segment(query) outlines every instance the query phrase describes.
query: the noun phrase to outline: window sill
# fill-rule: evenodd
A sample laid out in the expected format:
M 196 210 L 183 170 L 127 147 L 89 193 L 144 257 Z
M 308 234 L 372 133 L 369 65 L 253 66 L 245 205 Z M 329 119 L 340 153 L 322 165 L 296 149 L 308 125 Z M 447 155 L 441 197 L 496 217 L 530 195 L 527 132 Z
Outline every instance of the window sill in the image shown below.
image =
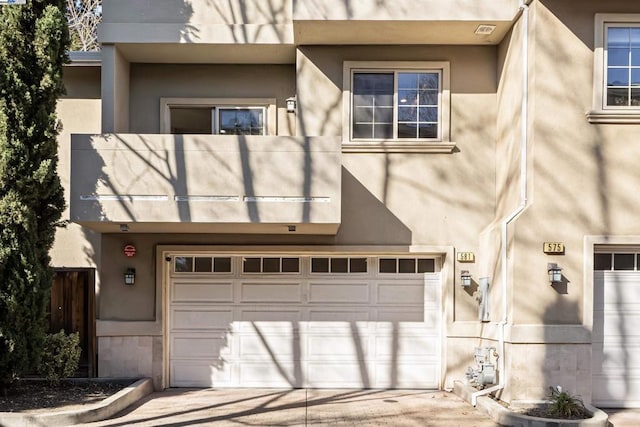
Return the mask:
M 435 142 L 413 143 L 380 142 L 374 143 L 343 142 L 342 149 L 342 153 L 450 153 L 454 152 L 456 148 L 456 144 L 452 142 Z
M 593 124 L 640 124 L 640 110 L 627 111 L 619 110 L 593 110 L 586 113 L 586 116 L 589 122 Z

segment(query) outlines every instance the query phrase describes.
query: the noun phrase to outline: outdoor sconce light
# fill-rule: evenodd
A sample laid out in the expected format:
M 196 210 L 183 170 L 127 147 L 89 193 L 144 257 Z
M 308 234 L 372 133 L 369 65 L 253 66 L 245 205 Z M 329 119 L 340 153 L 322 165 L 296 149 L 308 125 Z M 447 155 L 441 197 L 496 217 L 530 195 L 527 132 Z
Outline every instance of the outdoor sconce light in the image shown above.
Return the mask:
M 467 270 L 463 270 L 462 269 L 460 279 L 461 277 L 461 286 L 465 288 L 471 286 L 471 275 L 469 271 Z
M 296 106 L 297 102 L 295 97 L 290 97 L 286 99 L 286 108 L 288 113 L 295 113 L 296 109 Z
M 548 272 L 549 280 L 551 284 L 562 282 L 562 268 L 560 267 L 555 263 L 548 263 L 548 267 L 547 268 Z
M 136 270 L 133 268 L 128 268 L 124 274 L 124 281 L 125 285 L 134 285 L 135 281 Z

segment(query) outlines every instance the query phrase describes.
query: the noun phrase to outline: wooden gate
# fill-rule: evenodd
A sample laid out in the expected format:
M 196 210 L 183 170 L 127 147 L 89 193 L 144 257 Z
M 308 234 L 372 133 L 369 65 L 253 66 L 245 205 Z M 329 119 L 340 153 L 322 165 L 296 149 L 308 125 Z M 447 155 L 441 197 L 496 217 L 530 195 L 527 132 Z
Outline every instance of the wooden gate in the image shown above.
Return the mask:
M 59 332 L 62 328 L 66 333 L 78 332 L 80 336 L 80 345 L 82 350 L 78 375 L 82 377 L 94 377 L 96 369 L 95 356 L 95 319 L 94 302 L 95 298 L 94 281 L 94 269 L 56 269 L 51 291 L 49 331 L 53 333 Z

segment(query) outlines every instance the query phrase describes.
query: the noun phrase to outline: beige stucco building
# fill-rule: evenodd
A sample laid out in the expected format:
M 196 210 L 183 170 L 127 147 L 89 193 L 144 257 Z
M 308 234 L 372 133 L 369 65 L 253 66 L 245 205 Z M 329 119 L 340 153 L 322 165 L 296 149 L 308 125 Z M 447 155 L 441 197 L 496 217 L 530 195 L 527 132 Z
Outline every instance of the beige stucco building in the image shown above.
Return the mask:
M 487 387 L 511 403 L 541 400 L 553 384 L 602 406 L 640 406 L 640 334 L 633 326 L 640 318 L 640 200 L 637 196 L 640 124 L 640 3 L 623 0 L 381 0 L 104 0 L 99 53 L 73 53 L 65 75 L 67 94 L 60 102 L 60 171 L 67 197 L 69 225 L 58 233 L 52 260 L 60 275 L 81 274 L 89 370 L 102 377 L 150 376 L 158 388 L 178 386 L 249 387 L 337 387 L 450 389 L 472 365 L 475 347 L 491 347 L 498 378 Z M 550 263 L 562 269 L 560 280 L 550 281 Z M 125 284 L 125 273 L 134 273 L 134 284 Z

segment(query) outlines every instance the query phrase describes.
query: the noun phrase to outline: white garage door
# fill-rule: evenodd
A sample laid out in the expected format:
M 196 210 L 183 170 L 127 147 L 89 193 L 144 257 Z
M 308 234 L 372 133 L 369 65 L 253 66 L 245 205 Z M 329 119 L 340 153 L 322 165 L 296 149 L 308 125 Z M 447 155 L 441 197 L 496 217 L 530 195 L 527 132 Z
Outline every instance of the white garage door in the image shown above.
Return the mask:
M 441 360 L 441 289 L 439 260 L 425 257 L 315 256 L 212 255 L 175 255 L 170 282 L 170 385 L 176 387 L 305 387 L 332 388 L 414 388 L 437 389 L 439 385 Z
M 599 253 L 595 255 L 594 290 L 594 322 L 592 359 L 593 363 L 593 401 L 595 405 L 603 407 L 640 407 L 640 327 L 640 256 L 634 252 L 622 253 Z

